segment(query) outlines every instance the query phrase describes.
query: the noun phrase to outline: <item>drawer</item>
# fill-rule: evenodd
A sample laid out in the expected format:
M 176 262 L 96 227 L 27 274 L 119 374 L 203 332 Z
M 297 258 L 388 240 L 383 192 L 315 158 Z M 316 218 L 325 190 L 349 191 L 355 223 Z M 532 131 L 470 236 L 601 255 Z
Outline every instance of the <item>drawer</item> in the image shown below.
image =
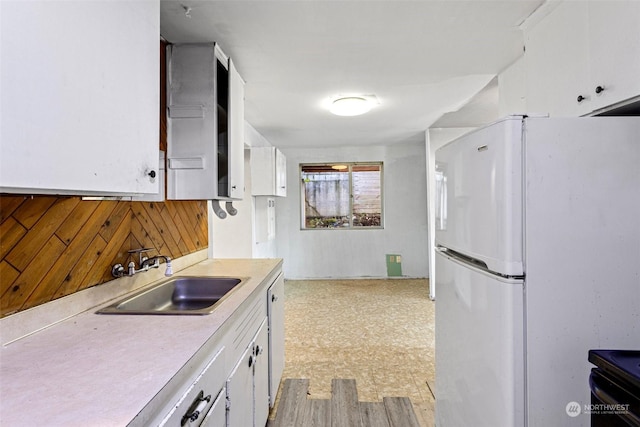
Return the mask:
M 214 404 L 223 386 L 226 379 L 225 373 L 224 346 L 215 355 L 206 365 L 203 370 L 175 404 L 172 409 L 161 422 L 159 426 L 197 426 L 201 424 L 205 415 Z
M 252 340 L 262 321 L 267 315 L 267 306 L 264 292 L 256 296 L 247 309 L 245 315 L 233 324 L 230 335 L 231 339 L 227 344 L 230 348 L 230 360 L 237 360 L 242 354 Z

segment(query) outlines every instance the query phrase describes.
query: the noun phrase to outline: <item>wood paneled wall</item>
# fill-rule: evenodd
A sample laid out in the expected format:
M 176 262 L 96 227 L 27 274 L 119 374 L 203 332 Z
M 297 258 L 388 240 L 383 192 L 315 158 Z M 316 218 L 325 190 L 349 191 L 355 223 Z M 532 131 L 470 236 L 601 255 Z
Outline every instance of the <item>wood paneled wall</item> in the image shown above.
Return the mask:
M 139 261 L 127 253 L 131 249 L 146 247 L 155 248 L 157 252 L 149 252 L 150 256 L 158 253 L 176 258 L 208 247 L 207 205 L 205 201 L 167 201 L 158 203 L 115 201 L 83 201 L 80 197 L 26 196 L 0 195 L 0 318 L 113 279 L 110 268 L 117 263 L 127 264 L 131 260 Z M 165 150 L 167 145 L 165 71 L 165 43 L 160 43 L 160 76 L 161 85 L 160 116 L 160 149 Z
M 150 252 L 149 256 L 159 253 L 176 258 L 208 247 L 206 201 L 167 202 L 159 203 L 111 201 L 84 201 L 77 197 L 41 197 L 1 196 L 0 204 L 0 316 L 5 316 L 113 279 L 111 275 L 111 266 L 117 263 L 127 264 L 131 260 L 138 262 L 137 256 L 128 255 L 128 250 L 145 247 L 155 248 L 157 252 Z

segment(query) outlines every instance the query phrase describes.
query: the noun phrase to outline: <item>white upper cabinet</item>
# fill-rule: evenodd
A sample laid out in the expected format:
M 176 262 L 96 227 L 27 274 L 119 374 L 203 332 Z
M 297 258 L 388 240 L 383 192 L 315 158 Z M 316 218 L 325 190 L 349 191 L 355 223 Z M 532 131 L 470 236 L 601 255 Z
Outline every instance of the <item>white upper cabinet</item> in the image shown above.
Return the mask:
M 525 31 L 526 102 L 528 112 L 548 113 L 552 116 L 577 116 L 584 115 L 640 95 L 640 37 L 638 31 L 640 27 L 640 2 L 632 0 L 610 2 L 563 1 L 536 25 Z
M 36 194 L 97 195 L 128 195 L 157 193 L 159 189 L 158 171 L 159 121 L 160 14 L 158 0 L 122 2 L 53 1 L 0 1 L 1 84 L 2 92 L 0 114 L 0 192 Z
M 619 102 L 640 94 L 640 2 L 636 0 L 624 1 L 595 1 L 587 2 L 589 6 L 590 56 L 590 89 L 593 97 L 594 109 L 602 108 Z M 598 86 L 603 89 L 598 92 Z
M 286 181 L 287 177 L 286 170 L 286 158 L 282 152 L 274 147 L 256 147 L 251 149 L 251 170 L 252 196 L 276 196 L 287 197 Z
M 525 34 L 526 100 L 527 111 L 531 113 L 548 113 L 552 115 L 579 116 L 585 111 L 585 101 L 578 101 L 579 96 L 588 97 L 588 55 L 587 2 L 569 1 L 560 4 L 554 11 Z
M 228 186 L 229 198 L 234 199 L 243 199 L 244 195 L 244 125 L 244 82 L 238 73 L 231 59 L 229 59 L 229 84 L 230 88 L 229 99 L 229 108 L 230 112 L 229 119 L 230 151 L 229 164 L 229 181 Z
M 244 83 L 230 60 L 215 43 L 190 43 L 168 45 L 168 106 L 167 189 L 168 199 L 179 200 L 229 200 L 242 199 L 244 192 Z

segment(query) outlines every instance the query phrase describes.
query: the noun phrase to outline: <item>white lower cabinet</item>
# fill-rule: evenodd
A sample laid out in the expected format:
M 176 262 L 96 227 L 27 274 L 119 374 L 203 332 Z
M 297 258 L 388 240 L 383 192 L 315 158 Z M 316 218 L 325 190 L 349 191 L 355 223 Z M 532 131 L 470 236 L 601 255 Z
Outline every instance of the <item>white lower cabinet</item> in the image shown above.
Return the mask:
M 268 329 L 267 318 L 265 318 L 256 337 L 254 349 L 255 358 L 254 367 L 254 410 L 255 416 L 253 425 L 257 427 L 264 427 L 267 421 L 269 412 L 269 374 Z
M 267 319 L 265 318 L 253 340 L 246 349 L 226 383 L 227 399 L 227 427 L 237 427 L 265 426 L 268 417 L 269 407 L 268 382 L 268 336 Z
M 276 280 L 267 291 L 267 301 L 269 328 L 269 389 L 270 407 L 274 406 L 281 378 L 284 370 L 285 360 L 284 297 L 284 277 L 280 274 Z
M 155 426 L 264 427 L 267 423 L 269 410 L 274 404 L 284 367 L 284 280 L 281 270 L 276 270 L 242 304 L 192 358 L 187 366 L 173 377 L 177 384 L 174 390 L 169 384 L 146 406 L 149 412 L 145 411 L 128 426 Z M 215 355 L 210 358 L 206 353 Z
M 202 421 L 199 427 L 222 427 L 226 425 L 226 388 L 223 388 Z
M 244 426 L 249 427 L 254 425 L 253 420 L 253 410 L 252 406 L 253 396 L 253 347 L 249 346 L 245 351 L 227 380 L 226 384 L 227 414 L 227 426 Z

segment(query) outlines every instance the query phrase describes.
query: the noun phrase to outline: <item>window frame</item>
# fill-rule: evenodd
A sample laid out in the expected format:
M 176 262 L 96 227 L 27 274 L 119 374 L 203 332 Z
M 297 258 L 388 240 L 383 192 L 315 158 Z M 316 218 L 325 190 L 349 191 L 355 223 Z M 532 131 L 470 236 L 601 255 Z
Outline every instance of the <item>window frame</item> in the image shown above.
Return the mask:
M 298 169 L 298 176 L 300 180 L 300 230 L 304 231 L 311 230 L 381 230 L 385 228 L 384 187 L 384 165 L 382 161 L 372 161 L 344 162 L 335 161 L 331 162 L 307 163 L 300 163 Z M 306 227 L 306 213 L 305 204 L 306 200 L 305 193 L 305 182 L 302 176 L 304 167 L 312 166 L 329 166 L 345 165 L 348 167 L 349 193 L 349 227 L 324 227 L 312 228 Z M 354 197 L 353 182 L 353 166 L 375 166 L 379 167 L 380 184 L 380 225 L 376 226 L 353 226 L 353 201 Z

